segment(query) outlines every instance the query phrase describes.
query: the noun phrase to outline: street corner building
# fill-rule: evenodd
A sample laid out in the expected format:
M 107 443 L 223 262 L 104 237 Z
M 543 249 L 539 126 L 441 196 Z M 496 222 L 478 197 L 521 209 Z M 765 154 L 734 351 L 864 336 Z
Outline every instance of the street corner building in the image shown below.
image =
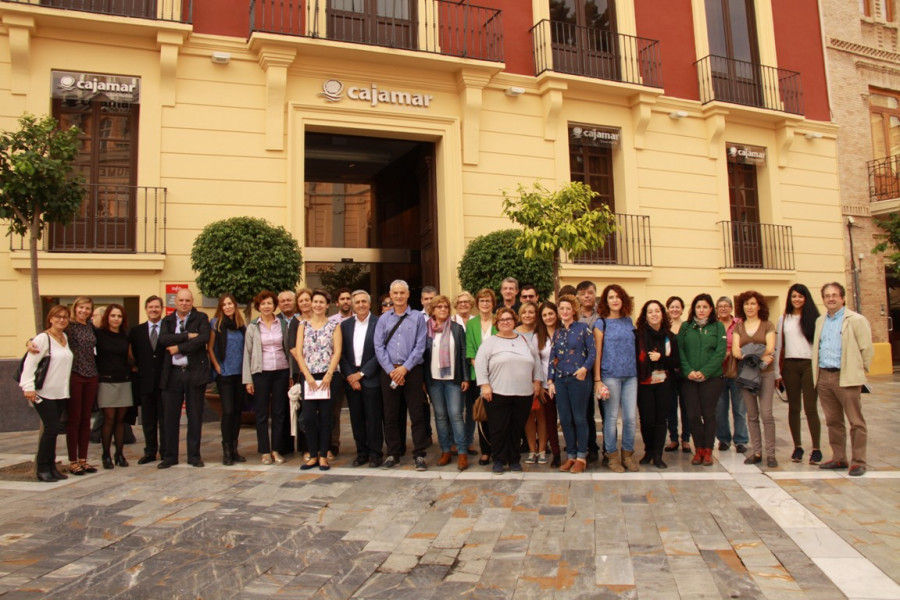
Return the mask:
M 829 89 L 842 85 L 828 76 L 819 2 L 809 0 L 59 0 L 0 0 L 0 126 L 11 130 L 22 113 L 49 114 L 84 131 L 77 167 L 86 177 L 87 195 L 75 222 L 46 230 L 40 252 L 40 283 L 45 305 L 90 293 L 99 303 L 120 302 L 135 323 L 145 297 L 195 285 L 189 257 L 194 238 L 209 222 L 247 214 L 283 226 L 299 241 L 304 257 L 304 284 L 314 288 L 328 272 L 353 272 L 360 286 L 381 293 L 395 277 L 452 293 L 460 290 L 455 271 L 468 242 L 483 234 L 513 226 L 501 213 L 503 193 L 539 181 L 552 189 L 571 179 L 588 183 L 614 212 L 617 228 L 601 251 L 564 258 L 563 281 L 620 282 L 640 301 L 677 294 L 688 299 L 700 291 L 729 296 L 753 287 L 778 308 L 795 280 L 816 289 L 829 280 L 845 280 L 846 252 L 836 123 Z M 15 357 L 30 334 L 27 240 L 13 236 L 0 252 L 1 355 Z

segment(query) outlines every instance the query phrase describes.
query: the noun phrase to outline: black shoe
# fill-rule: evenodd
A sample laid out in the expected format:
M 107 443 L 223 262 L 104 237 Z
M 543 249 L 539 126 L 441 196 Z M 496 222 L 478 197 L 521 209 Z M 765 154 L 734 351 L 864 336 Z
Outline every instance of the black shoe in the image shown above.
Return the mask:
M 599 459 L 599 452 L 597 451 L 590 451 L 587 455 L 587 462 L 590 463 L 597 462 Z
M 199 458 L 188 462 L 191 466 L 201 468 L 205 466 L 205 464 L 202 459 L 199 459 Z
M 645 453 L 643 457 L 639 460 L 639 464 L 644 465 L 649 464 L 653 462 L 653 458 L 649 453 Z
M 678 449 L 679 445 L 677 441 L 671 441 L 664 447 L 664 451 L 667 452 L 676 452 Z
M 553 457 L 551 461 L 551 467 L 556 468 L 558 468 L 561 464 L 561 458 L 559 453 L 555 453 L 557 454 L 553 454 Z
M 513 472 L 521 472 L 523 471 L 521 463 L 515 462 L 517 463 L 514 463 L 510 464 L 510 471 Z
M 609 458 L 605 451 L 601 462 L 601 466 L 606 467 L 610 466 L 609 465 Z
M 424 457 L 415 457 L 415 471 L 427 471 L 427 466 L 426 461 Z
M 758 464 L 762 462 L 762 458 L 761 455 L 750 455 L 745 459 L 744 464 L 752 465 L 753 464 Z
M 794 450 L 791 456 L 791 461 L 797 463 L 802 462 L 804 452 L 803 448 L 798 446 Z
M 848 463 L 844 461 L 840 461 L 830 460 L 819 465 L 819 468 L 828 470 L 843 469 L 848 468 Z
M 170 461 L 163 459 L 165 460 L 161 460 L 157 466 L 158 469 L 167 469 L 179 463 Z
M 108 470 L 114 468 L 114 464 L 112 458 L 108 455 L 104 455 L 101 460 L 103 468 Z
M 223 456 L 222 459 L 222 464 L 225 466 L 232 466 L 234 463 L 232 452 L 232 444 L 229 442 L 224 442 L 223 440 L 222 445 Z
M 353 468 L 354 467 L 359 467 L 364 465 L 368 463 L 368 459 L 367 456 L 363 455 L 358 455 L 354 460 L 352 463 Z
M 819 465 L 822 461 L 822 455 L 821 450 L 817 449 L 813 449 L 810 455 L 809 464 L 814 465 Z
M 767 467 L 771 468 L 775 468 L 778 467 L 778 463 L 776 458 L 774 456 L 770 456 L 768 457 L 767 458 Z
M 718 450 L 721 451 L 727 451 L 730 447 L 728 443 L 722 442 L 720 441 L 718 445 Z
M 58 480 L 64 480 L 68 479 L 68 476 L 61 473 L 55 463 L 51 467 L 51 474 Z
M 115 457 L 115 462 L 116 466 L 123 467 L 128 467 L 129 465 L 128 461 L 125 459 L 124 455 L 120 454 L 116 454 Z
M 742 444 L 737 444 L 735 448 L 736 452 L 740 454 L 744 454 L 748 451 L 746 445 Z
M 37 472 L 37 479 L 42 482 L 50 482 L 50 483 L 58 481 L 58 480 L 52 473 L 48 471 L 49 472 Z
M 231 443 L 231 450 L 232 458 L 234 462 L 242 463 L 246 462 L 246 458 L 239 454 L 236 441 Z M 281 453 L 286 455 L 288 453 Z
M 385 469 L 389 469 L 395 467 L 398 463 L 398 459 L 393 456 L 388 456 L 385 460 L 380 466 Z
M 492 472 L 495 475 L 502 475 L 504 471 L 504 464 L 500 461 L 493 461 Z
M 146 454 L 140 458 L 137 462 L 140 466 L 141 465 L 149 463 L 157 461 L 156 460 L 156 456 L 154 455 L 148 455 Z
M 653 461 L 655 465 L 658 469 L 665 469 L 669 466 L 665 463 L 662 457 L 662 455 L 657 455 L 654 459 Z
M 369 460 L 368 464 L 369 468 L 377 468 L 381 466 L 382 460 L 379 458 L 373 458 Z
M 854 477 L 861 476 L 865 474 L 867 470 L 865 466 L 855 464 L 850 467 L 849 471 L 849 475 Z

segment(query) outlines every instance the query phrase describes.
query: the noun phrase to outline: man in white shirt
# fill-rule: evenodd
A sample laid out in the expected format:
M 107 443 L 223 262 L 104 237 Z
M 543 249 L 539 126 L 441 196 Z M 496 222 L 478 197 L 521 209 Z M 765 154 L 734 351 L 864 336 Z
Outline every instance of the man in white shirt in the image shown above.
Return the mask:
M 382 464 L 383 428 L 383 408 L 380 381 L 380 367 L 374 350 L 374 332 L 378 316 L 371 313 L 371 299 L 369 294 L 361 289 L 351 294 L 355 317 L 341 322 L 343 344 L 340 365 L 341 372 L 346 374 L 345 389 L 353 434 L 357 449 L 357 456 L 352 464 L 359 467 L 367 463 L 371 469 Z

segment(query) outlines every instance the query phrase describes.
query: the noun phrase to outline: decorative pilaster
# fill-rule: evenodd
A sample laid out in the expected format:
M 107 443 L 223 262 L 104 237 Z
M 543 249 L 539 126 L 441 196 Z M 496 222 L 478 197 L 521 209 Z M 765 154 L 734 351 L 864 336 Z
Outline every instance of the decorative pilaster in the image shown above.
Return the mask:
M 483 100 L 483 89 L 489 82 L 492 76 L 485 74 L 463 69 L 457 73 L 457 88 L 459 92 L 462 118 L 462 159 L 464 164 L 477 165 L 479 161 L 480 151 L 480 122 Z
M 174 106 L 176 102 L 176 77 L 179 49 L 184 43 L 186 33 L 162 31 L 157 33 L 157 40 L 160 50 L 160 99 L 162 106 Z
M 19 15 L 5 14 L 2 19 L 3 25 L 7 28 L 10 52 L 11 74 L 11 93 L 15 95 L 27 95 L 30 87 L 30 64 L 29 55 L 31 35 L 35 28 L 35 22 L 33 17 Z
M 293 62 L 296 56 L 296 49 L 272 45 L 261 45 L 257 52 L 259 64 L 266 73 L 266 103 L 265 126 L 265 149 L 270 150 L 284 150 L 285 113 L 287 78 L 287 70 Z

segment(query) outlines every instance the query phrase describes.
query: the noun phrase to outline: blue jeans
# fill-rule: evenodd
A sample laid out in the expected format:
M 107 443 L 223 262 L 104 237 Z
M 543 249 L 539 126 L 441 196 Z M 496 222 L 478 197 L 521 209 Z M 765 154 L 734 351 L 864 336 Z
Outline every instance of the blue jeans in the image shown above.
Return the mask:
M 556 404 L 566 444 L 566 451 L 569 458 L 587 458 L 588 435 L 587 414 L 587 404 L 590 400 L 591 390 L 591 381 L 589 376 L 582 381 L 573 376 L 565 376 L 553 381 L 556 392 Z
M 636 431 L 637 411 L 637 390 L 638 386 L 637 377 L 608 377 L 603 379 L 603 383 L 609 388 L 609 398 L 604 401 L 605 409 L 604 428 L 604 451 L 608 454 L 616 452 L 618 448 L 617 437 L 617 423 L 619 414 L 621 411 L 623 425 L 622 440 L 622 450 L 633 451 Z
M 450 380 L 432 380 L 427 386 L 433 409 L 439 444 L 443 453 L 450 453 L 451 445 L 455 444 L 460 454 L 466 454 L 466 438 L 465 423 L 463 415 L 464 399 L 460 384 Z
M 747 411 L 741 390 L 737 387 L 735 378 L 722 378 L 725 384 L 716 407 L 716 438 L 721 442 L 727 444 L 749 444 L 749 437 L 747 418 Z M 729 414 L 729 407 L 733 416 L 734 424 L 734 432 L 732 437 L 732 432 Z

